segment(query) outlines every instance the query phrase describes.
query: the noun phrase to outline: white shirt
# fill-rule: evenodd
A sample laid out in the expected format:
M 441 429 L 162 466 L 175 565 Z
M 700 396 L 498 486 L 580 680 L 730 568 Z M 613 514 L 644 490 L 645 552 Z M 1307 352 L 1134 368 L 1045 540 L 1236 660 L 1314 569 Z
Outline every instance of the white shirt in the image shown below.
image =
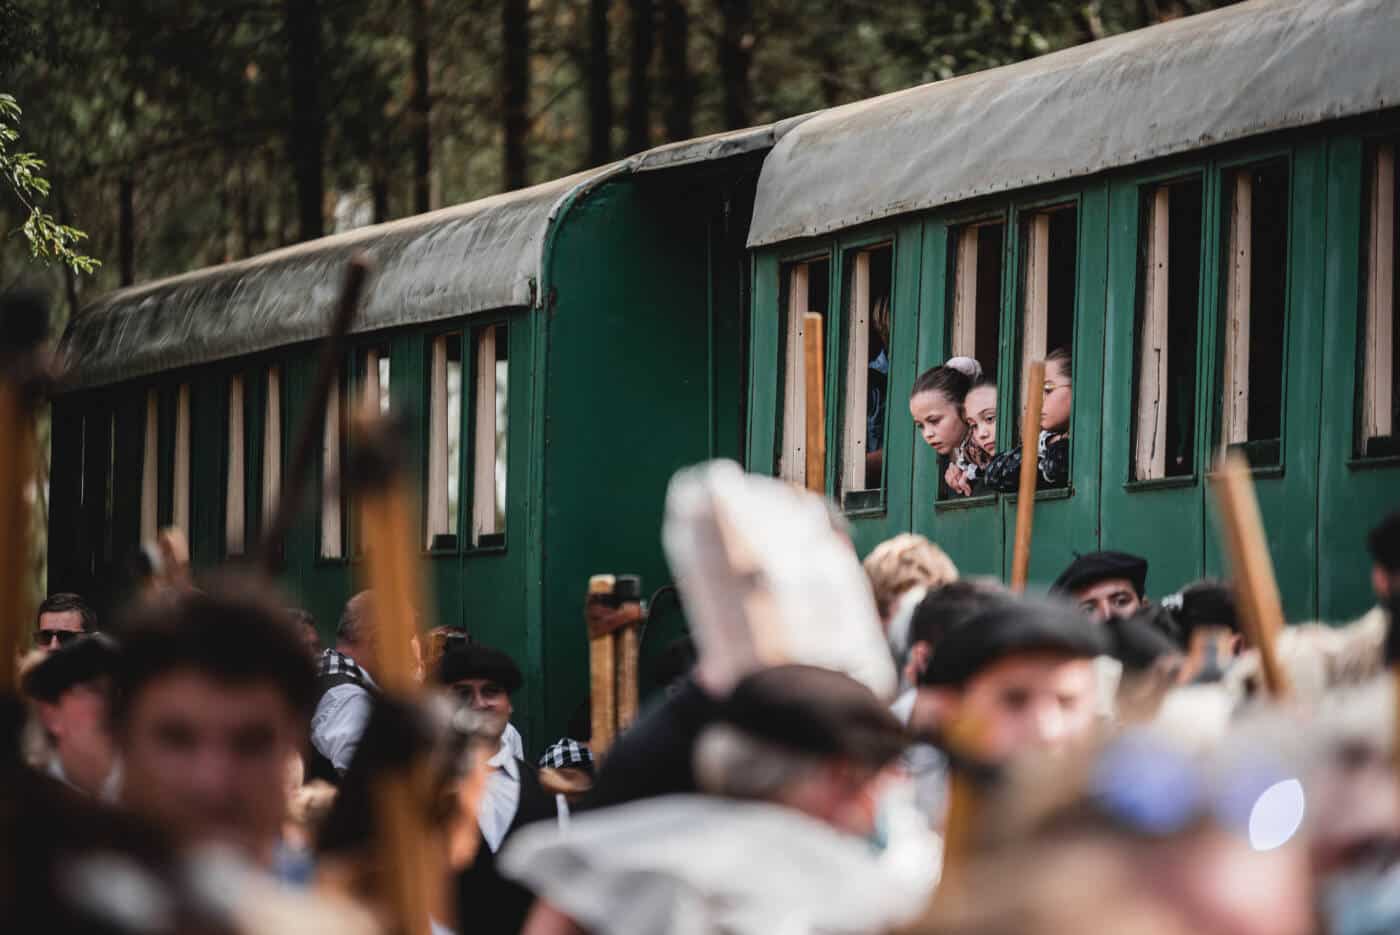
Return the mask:
M 497 752 L 487 763 L 493 770 L 487 780 L 486 787 L 478 812 L 479 827 L 490 849 L 494 853 L 498 850 L 514 818 L 519 804 L 520 788 L 519 763 L 507 744 L 503 740 Z
M 342 774 L 348 769 L 369 720 L 373 705 L 370 694 L 360 685 L 347 683 L 332 687 L 321 697 L 311 720 L 310 730 L 312 746 L 331 762 L 337 772 Z

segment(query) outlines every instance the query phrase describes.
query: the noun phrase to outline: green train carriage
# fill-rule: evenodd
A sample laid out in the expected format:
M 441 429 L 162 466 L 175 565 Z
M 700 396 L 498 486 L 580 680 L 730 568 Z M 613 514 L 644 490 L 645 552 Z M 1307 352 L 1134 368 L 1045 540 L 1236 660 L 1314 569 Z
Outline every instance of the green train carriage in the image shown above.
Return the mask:
M 1072 350 L 1074 362 L 1070 484 L 1037 492 L 1031 585 L 1045 587 L 1076 552 L 1112 547 L 1150 558 L 1149 589 L 1158 596 L 1202 575 L 1227 575 L 1207 489 L 1211 468 L 1223 447 L 1240 447 L 1250 460 L 1289 619 L 1348 619 L 1371 604 L 1364 534 L 1387 511 L 1400 507 L 1400 392 L 1396 385 L 1395 146 L 1400 137 L 1400 77 L 1393 67 L 1400 6 L 1386 0 L 1257 0 L 1023 62 L 824 111 L 792 129 L 764 160 L 749 241 L 755 259 L 748 467 L 804 481 L 798 328 L 804 310 L 826 317 L 826 488 L 850 516 L 861 552 L 894 533 L 912 529 L 941 543 L 965 572 L 1006 577 L 1011 563 L 1016 495 L 949 496 L 937 458 L 908 427 L 905 403 L 917 373 L 954 355 L 976 356 L 999 385 L 999 451 L 1015 444 L 1024 362 L 1058 346 Z M 869 360 L 882 342 L 873 313 L 888 304 L 888 396 L 881 470 L 867 470 Z
M 1016 497 L 948 498 L 935 457 L 900 422 L 917 372 L 960 350 L 979 357 L 999 381 L 1001 446 L 1012 444 L 1022 356 L 1065 343 L 1076 357 L 1070 486 L 1038 494 L 1032 581 L 1044 585 L 1077 549 L 1124 548 L 1148 555 L 1156 594 L 1198 575 L 1224 573 L 1205 488 L 1215 451 L 1238 443 L 1252 459 L 1289 616 L 1345 618 L 1368 603 L 1363 530 L 1400 500 L 1395 432 L 1394 151 L 1400 136 L 1400 81 L 1387 66 L 1400 9 L 1384 0 L 1258 0 L 1034 60 L 767 126 L 662 148 L 583 175 L 124 291 L 103 299 L 72 323 L 64 343 L 76 362 L 74 387 L 55 401 L 50 584 L 111 599 L 121 560 L 153 527 L 175 521 L 190 530 L 196 563 L 215 564 L 255 539 L 312 378 L 314 346 L 350 250 L 368 247 L 380 263 L 339 389 L 340 406 L 376 392 L 413 417 L 409 454 L 424 490 L 423 536 L 441 621 L 458 623 L 519 657 L 528 678 L 518 717 L 532 747 L 550 741 L 586 694 L 586 650 L 578 611 L 586 575 L 600 570 L 639 571 L 651 585 L 668 580 L 657 536 L 665 484 L 676 467 L 712 456 L 737 457 L 752 470 L 801 479 L 797 311 L 827 316 L 828 491 L 848 512 L 859 549 L 911 528 L 940 541 L 969 573 L 1005 573 Z M 352 509 L 327 483 L 344 440 L 327 436 L 314 493 L 287 542 L 287 583 L 328 629 L 354 581 L 357 548 Z M 890 347 L 879 469 L 867 469 L 863 373 L 882 340 Z M 870 325 L 877 309 L 889 309 L 889 334 Z M 1248 322 L 1255 341 L 1224 341 Z M 1145 343 L 1166 367 L 1143 368 Z

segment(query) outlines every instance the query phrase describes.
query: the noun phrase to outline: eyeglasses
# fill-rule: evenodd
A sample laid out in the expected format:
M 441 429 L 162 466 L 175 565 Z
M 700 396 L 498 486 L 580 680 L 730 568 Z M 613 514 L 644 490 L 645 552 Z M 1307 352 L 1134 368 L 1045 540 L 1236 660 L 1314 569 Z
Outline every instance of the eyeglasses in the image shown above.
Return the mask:
M 1042 387 L 1044 395 L 1048 395 L 1055 390 L 1061 388 L 1070 388 L 1071 384 L 1068 383 L 1060 384 L 1045 382 Z
M 33 636 L 34 646 L 38 648 L 49 646 L 53 639 L 57 639 L 59 646 L 65 646 L 84 634 L 80 631 L 66 630 L 62 629 L 46 630 L 41 629 L 34 632 Z

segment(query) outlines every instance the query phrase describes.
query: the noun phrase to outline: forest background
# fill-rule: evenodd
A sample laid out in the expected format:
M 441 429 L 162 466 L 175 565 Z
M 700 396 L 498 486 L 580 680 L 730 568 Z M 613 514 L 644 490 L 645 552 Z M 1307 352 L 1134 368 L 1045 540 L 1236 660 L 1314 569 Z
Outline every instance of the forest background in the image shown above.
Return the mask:
M 53 295 L 56 328 L 98 294 L 117 287 L 262 253 L 284 245 L 552 179 L 667 142 L 774 120 L 998 65 L 1235 2 L 1218 0 L 0 0 L 0 293 L 17 284 L 37 285 Z M 42 589 L 44 491 L 41 483 L 36 581 Z M 47 420 L 41 421 L 41 450 L 47 450 Z

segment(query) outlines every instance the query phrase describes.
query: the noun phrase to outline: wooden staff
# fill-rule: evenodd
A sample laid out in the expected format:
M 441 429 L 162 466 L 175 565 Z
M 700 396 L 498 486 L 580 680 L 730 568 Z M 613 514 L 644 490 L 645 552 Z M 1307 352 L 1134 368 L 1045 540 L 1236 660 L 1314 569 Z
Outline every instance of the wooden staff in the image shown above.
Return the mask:
M 34 412 L 44 374 L 39 349 L 48 331 L 47 308 L 37 296 L 23 295 L 8 299 L 0 311 L 0 695 L 13 694 L 17 684 L 17 659 L 21 649 L 22 633 L 33 617 L 28 581 L 31 566 L 30 539 L 30 510 L 25 496 L 34 477 Z
M 1022 457 L 1019 482 L 1013 562 L 1010 585 L 1012 592 L 1023 593 L 1027 583 L 1032 535 L 1033 515 L 1038 467 L 1038 446 L 1041 416 L 1043 407 L 1045 362 L 1038 360 L 1029 363 L 1026 389 L 1026 408 L 1022 423 Z
M 638 668 L 639 664 L 639 627 L 645 619 L 645 611 L 640 598 L 640 579 L 631 575 L 616 576 L 604 574 L 591 577 L 585 607 L 585 620 L 589 639 L 591 728 L 590 747 L 595 757 L 601 756 L 611 745 L 617 734 L 636 720 L 639 704 Z
M 275 576 L 281 561 L 281 544 L 299 507 L 302 493 L 313 462 L 312 456 L 319 442 L 321 419 L 325 416 L 331 389 L 338 377 L 339 366 L 347 337 L 359 306 L 370 264 L 367 254 L 357 253 L 348 261 L 344 285 L 327 335 L 322 343 L 316 381 L 298 427 L 290 469 L 260 546 L 260 564 L 267 573 Z
M 952 724 L 945 741 L 947 748 L 955 757 L 949 772 L 948 807 L 945 828 L 942 867 L 938 885 L 925 918 L 935 918 L 955 905 L 961 894 L 965 869 L 971 855 L 978 820 L 981 812 L 984 782 L 982 752 L 985 744 L 986 726 L 983 720 L 964 716 Z
M 417 514 L 405 485 L 398 455 L 402 445 L 383 417 L 365 414 L 355 420 L 357 445 L 351 472 L 361 503 L 366 544 L 365 583 L 371 591 L 378 659 L 376 678 L 386 694 L 411 699 L 421 693 L 413 642 L 417 634 L 414 608 L 425 607 L 412 520 Z M 392 914 L 393 930 L 404 935 L 426 935 L 429 931 L 429 908 L 440 899 L 444 870 L 432 852 L 427 819 L 425 762 L 420 761 L 404 772 L 390 773 L 375 779 L 376 824 L 379 833 L 378 868 L 385 881 L 385 903 Z
M 826 440 L 825 433 L 823 317 L 819 314 L 809 312 L 804 314 L 803 347 L 805 383 L 805 461 L 806 489 L 820 494 L 825 494 Z
M 1278 659 L 1275 641 L 1284 624 L 1284 615 L 1260 514 L 1247 463 L 1238 452 L 1227 453 L 1218 467 L 1212 481 L 1222 522 L 1241 619 L 1246 634 L 1259 653 L 1266 689 L 1272 698 L 1283 699 L 1291 693 L 1288 678 Z

